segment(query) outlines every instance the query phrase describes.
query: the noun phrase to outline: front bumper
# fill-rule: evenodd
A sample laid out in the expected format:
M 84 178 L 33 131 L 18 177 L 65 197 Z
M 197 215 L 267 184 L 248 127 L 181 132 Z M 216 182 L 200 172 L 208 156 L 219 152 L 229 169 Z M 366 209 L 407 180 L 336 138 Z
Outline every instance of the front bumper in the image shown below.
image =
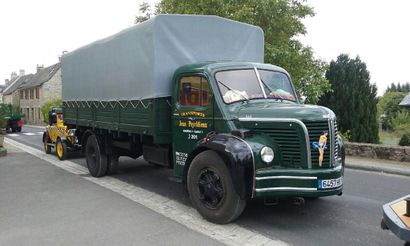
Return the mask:
M 341 194 L 343 187 L 343 182 L 335 187 L 325 189 L 320 186 L 320 180 L 343 179 L 343 165 L 336 166 L 338 167 L 323 169 L 291 169 L 287 168 L 263 170 L 257 170 L 254 183 L 253 196 L 256 197 L 263 197 L 274 196 L 276 197 L 285 196 L 320 197 Z

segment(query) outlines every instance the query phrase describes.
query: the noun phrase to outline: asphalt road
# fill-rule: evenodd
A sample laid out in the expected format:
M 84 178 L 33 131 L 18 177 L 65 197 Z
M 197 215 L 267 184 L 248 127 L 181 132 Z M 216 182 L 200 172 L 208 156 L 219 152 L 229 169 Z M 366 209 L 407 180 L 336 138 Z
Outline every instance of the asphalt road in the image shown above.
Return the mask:
M 265 236 L 282 240 L 293 245 L 403 245 L 402 241 L 398 240 L 391 232 L 380 230 L 380 221 L 382 214 L 382 205 L 410 193 L 410 177 L 392 175 L 348 169 L 345 172 L 343 196 L 327 197 L 314 200 L 307 200 L 304 205 L 295 205 L 289 201 L 282 201 L 278 204 L 273 206 L 265 206 L 261 200 L 250 201 L 243 215 L 235 222 L 248 229 L 259 232 Z M 127 158 L 120 158 L 120 171 L 112 177 L 189 205 L 189 199 L 181 187 L 172 177 L 172 170 L 153 166 L 140 159 L 135 160 Z M 42 149 L 41 137 L 41 129 L 25 126 L 22 133 L 9 135 L 10 138 L 38 149 Z M 85 160 L 78 154 L 72 154 L 69 160 L 85 166 Z

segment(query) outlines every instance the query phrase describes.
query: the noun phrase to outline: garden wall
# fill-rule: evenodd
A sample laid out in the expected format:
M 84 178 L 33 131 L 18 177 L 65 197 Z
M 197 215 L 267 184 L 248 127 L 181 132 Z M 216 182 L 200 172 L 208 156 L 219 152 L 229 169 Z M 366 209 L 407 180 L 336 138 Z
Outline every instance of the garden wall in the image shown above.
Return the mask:
M 346 155 L 362 157 L 377 159 L 384 159 L 389 160 L 406 162 L 410 162 L 410 147 L 394 146 L 383 145 L 375 144 L 368 144 L 360 143 L 347 142 L 345 145 Z

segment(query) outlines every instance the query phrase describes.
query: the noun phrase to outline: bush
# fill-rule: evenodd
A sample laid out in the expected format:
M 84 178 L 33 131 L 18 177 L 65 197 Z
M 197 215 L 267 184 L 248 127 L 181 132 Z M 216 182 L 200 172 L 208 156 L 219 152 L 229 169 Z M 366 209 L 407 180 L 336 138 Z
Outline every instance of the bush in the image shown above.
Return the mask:
M 401 138 L 399 142 L 399 145 L 402 146 L 410 146 L 410 134 L 404 134 Z
M 2 129 L 6 128 L 7 124 L 7 119 L 5 117 L 9 116 L 9 106 L 5 104 L 0 104 L 0 129 Z
M 61 99 L 57 99 L 57 100 L 50 101 L 45 103 L 41 108 L 41 111 L 43 115 L 43 119 L 45 123 L 48 123 L 48 114 L 50 110 L 54 107 L 62 108 L 62 103 Z
M 404 110 L 397 112 L 395 116 L 391 121 L 393 128 L 394 132 L 397 136 L 410 135 L 410 115 L 407 110 Z

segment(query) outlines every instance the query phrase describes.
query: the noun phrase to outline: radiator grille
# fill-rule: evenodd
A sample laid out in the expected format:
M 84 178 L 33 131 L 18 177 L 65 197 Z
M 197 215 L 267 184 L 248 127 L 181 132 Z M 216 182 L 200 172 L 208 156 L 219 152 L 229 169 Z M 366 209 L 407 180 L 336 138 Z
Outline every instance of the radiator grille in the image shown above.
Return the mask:
M 297 133 L 295 129 L 277 129 L 271 128 L 273 129 L 256 129 L 257 132 L 262 132 L 268 135 L 278 143 L 281 153 L 283 161 L 283 165 L 299 167 L 302 165 L 301 148 L 302 144 L 301 141 L 306 141 L 300 138 Z

